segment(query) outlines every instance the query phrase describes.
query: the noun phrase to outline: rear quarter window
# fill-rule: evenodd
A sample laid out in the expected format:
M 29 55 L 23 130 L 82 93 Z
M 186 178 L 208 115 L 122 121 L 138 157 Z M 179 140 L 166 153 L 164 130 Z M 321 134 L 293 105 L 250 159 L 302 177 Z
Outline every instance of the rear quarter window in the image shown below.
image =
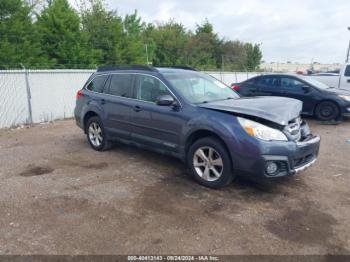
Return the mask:
M 252 78 L 245 81 L 245 83 L 251 85 L 255 84 L 255 82 L 260 78 L 255 78 L 257 77 L 253 78 Z
M 104 76 L 97 76 L 88 84 L 86 88 L 91 91 L 100 93 L 103 92 L 106 81 L 108 77 L 107 75 L 102 75 Z

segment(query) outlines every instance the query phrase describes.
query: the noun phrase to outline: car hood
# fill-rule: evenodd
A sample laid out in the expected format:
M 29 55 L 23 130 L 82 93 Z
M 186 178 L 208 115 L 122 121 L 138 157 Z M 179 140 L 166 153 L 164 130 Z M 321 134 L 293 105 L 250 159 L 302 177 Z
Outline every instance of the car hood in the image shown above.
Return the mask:
M 345 89 L 333 88 L 329 88 L 325 90 L 327 91 L 326 92 L 338 95 L 350 95 L 350 91 L 349 91 Z
M 229 112 L 250 116 L 252 116 L 267 120 L 278 124 L 283 126 L 287 125 L 289 121 L 299 117 L 302 110 L 302 102 L 298 100 L 289 98 L 281 97 L 264 97 L 242 98 L 244 97 L 237 99 L 225 100 L 210 102 L 204 104 L 200 104 L 199 107 L 220 111 Z

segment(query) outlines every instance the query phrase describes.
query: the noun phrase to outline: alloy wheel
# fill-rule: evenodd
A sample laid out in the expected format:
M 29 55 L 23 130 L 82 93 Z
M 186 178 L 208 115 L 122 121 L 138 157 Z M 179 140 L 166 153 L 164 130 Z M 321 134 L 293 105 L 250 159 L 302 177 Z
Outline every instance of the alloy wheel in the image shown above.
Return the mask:
M 199 176 L 203 179 L 210 182 L 218 180 L 221 176 L 223 172 L 223 162 L 222 158 L 218 152 L 213 148 L 208 146 L 204 146 L 206 147 L 201 147 L 196 150 L 193 157 L 193 165 L 198 176 Z
M 91 122 L 91 123 L 88 130 L 89 139 L 91 143 L 94 147 L 100 147 L 102 143 L 103 139 L 102 130 L 98 123 L 96 122 Z

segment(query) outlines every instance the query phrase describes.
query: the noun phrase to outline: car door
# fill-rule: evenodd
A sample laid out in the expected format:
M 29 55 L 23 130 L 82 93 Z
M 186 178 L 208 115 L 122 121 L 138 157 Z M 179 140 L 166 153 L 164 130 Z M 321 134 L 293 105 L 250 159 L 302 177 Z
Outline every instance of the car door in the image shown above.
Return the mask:
M 159 96 L 168 94 L 172 96 L 176 99 L 163 82 L 154 76 L 140 74 L 136 77 L 133 106 L 134 107 L 132 119 L 134 125 L 131 136 L 133 140 L 148 146 L 155 147 L 155 148 L 175 152 L 179 152 L 180 134 L 182 129 L 183 121 L 180 115 L 181 110 L 180 106 L 160 106 L 156 104 L 156 101 Z
M 113 136 L 125 139 L 129 139 L 131 134 L 132 126 L 132 118 L 133 106 L 132 101 L 133 87 L 135 76 L 134 74 L 126 73 L 117 73 L 111 75 L 105 93 L 107 94 L 102 101 L 106 118 L 105 123 L 105 128 L 111 132 Z
M 315 102 L 312 95 L 313 89 L 309 84 L 294 77 L 290 76 L 282 76 L 280 82 L 282 91 L 283 91 L 285 97 L 289 97 L 292 98 L 297 99 L 303 102 L 303 108 L 302 112 L 305 113 L 312 114 Z
M 280 80 L 279 76 L 261 76 L 256 82 L 256 84 L 258 88 L 256 94 L 258 96 L 283 96 L 280 86 Z

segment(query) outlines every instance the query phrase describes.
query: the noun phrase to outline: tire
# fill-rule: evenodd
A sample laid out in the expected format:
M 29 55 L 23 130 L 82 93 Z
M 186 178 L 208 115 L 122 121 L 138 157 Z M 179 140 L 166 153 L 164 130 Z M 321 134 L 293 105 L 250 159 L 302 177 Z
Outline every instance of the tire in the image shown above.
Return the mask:
M 339 117 L 339 109 L 337 105 L 333 102 L 329 101 L 324 101 L 317 105 L 315 112 L 316 117 L 320 120 L 322 121 L 326 121 L 335 120 Z
M 104 151 L 110 148 L 111 148 L 111 142 L 107 140 L 107 138 L 103 124 L 99 117 L 95 116 L 90 118 L 89 118 L 86 125 L 86 133 L 87 139 L 90 145 L 94 150 L 99 151 Z
M 187 157 L 187 162 L 190 172 L 191 176 L 200 184 L 204 186 L 217 189 L 226 186 L 231 183 L 234 178 L 230 156 L 222 142 L 215 138 L 211 137 L 206 137 L 198 140 L 191 145 Z

